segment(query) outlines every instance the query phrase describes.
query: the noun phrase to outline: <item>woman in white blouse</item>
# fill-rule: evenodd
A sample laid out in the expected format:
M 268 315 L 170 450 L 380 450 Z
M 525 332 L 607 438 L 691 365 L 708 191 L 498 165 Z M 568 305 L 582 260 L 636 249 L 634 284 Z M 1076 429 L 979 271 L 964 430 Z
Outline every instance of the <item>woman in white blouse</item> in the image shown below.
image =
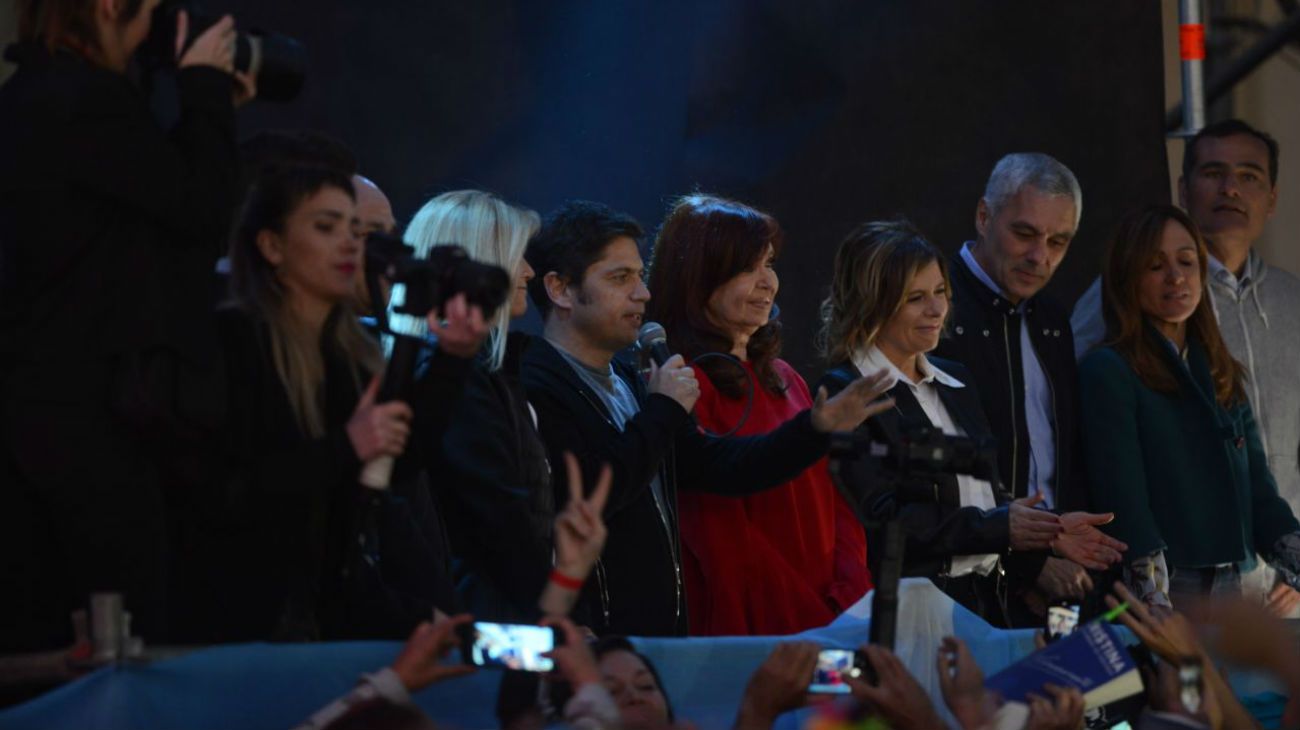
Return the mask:
M 861 426 L 871 440 L 897 446 L 926 429 L 979 442 L 993 438 L 972 381 L 962 364 L 926 355 L 939 344 L 950 301 L 947 264 L 937 249 L 906 221 L 865 223 L 848 236 L 837 250 L 831 294 L 822 306 L 821 350 L 831 368 L 819 383 L 833 394 L 862 373 L 888 369 L 896 381 L 889 393 L 896 406 Z M 846 485 L 868 523 L 881 523 L 896 515 L 905 533 L 903 575 L 928 577 L 953 598 L 995 625 L 1007 625 L 1005 592 L 999 584 L 1003 570 L 1021 585 L 1035 585 L 1052 552 L 1098 570 L 1119 559 L 1123 545 L 1094 529 L 1110 517 L 1075 513 L 1060 516 L 1034 507 L 1038 498 L 1012 501 L 998 481 L 994 458 L 977 475 L 914 472 L 904 483 L 896 484 L 858 462 L 847 460 L 840 467 Z M 1079 597 L 1091 586 L 1081 581 L 1063 595 L 1049 595 L 1049 599 Z M 881 530 L 868 529 L 869 541 L 881 537 Z M 883 548 L 872 545 L 869 556 L 884 555 Z

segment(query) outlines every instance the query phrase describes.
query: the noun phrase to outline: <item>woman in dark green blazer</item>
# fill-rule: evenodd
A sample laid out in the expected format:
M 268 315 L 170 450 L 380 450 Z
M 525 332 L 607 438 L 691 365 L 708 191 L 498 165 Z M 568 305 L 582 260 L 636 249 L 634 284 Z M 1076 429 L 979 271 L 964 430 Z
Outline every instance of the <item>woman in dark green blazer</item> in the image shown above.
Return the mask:
M 1159 205 L 1131 215 L 1122 221 L 1108 248 L 1103 271 L 1103 304 L 1108 331 L 1106 344 L 1088 354 L 1080 365 L 1085 460 L 1092 508 L 1117 514 L 1107 529 L 1130 546 L 1125 556 L 1124 581 L 1149 604 L 1168 605 L 1183 595 L 1240 592 L 1240 574 L 1261 554 L 1292 586 L 1300 586 L 1300 524 L 1278 494 L 1243 387 L 1244 370 L 1228 353 L 1204 288 L 1208 251 L 1193 222 L 1180 209 Z

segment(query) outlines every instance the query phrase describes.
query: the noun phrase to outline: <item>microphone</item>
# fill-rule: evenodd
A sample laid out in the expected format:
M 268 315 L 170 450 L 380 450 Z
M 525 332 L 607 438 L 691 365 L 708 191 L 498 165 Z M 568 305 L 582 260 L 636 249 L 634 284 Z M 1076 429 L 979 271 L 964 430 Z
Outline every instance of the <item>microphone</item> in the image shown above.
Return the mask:
M 666 331 L 663 326 L 656 322 L 648 321 L 641 326 L 638 337 L 638 345 L 641 350 L 648 351 L 652 359 L 656 364 L 662 366 L 673 354 L 668 347 L 666 337 Z

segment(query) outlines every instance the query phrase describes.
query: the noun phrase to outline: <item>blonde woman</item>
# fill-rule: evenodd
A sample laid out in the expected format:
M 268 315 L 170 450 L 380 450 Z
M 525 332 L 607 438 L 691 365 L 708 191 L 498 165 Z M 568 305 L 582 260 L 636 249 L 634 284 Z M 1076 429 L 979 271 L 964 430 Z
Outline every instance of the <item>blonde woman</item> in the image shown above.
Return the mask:
M 499 266 L 512 274 L 513 296 L 493 320 L 486 344 L 466 381 L 465 392 L 451 415 L 454 426 L 445 430 L 437 443 L 421 444 L 440 463 L 430 469 L 442 514 L 446 519 L 460 594 L 466 607 L 481 620 L 534 621 L 540 612 L 567 613 L 569 605 L 540 607 L 538 597 L 549 587 L 575 586 L 591 567 L 578 560 L 568 565 L 570 552 L 557 545 L 558 560 L 553 560 L 555 505 L 551 474 L 552 468 L 536 429 L 536 419 L 519 382 L 519 361 L 529 339 L 521 333 L 509 333 L 510 321 L 527 313 L 527 284 L 535 275 L 523 255 L 528 241 L 541 225 L 537 214 L 482 191 L 467 190 L 444 193 L 428 201 L 415 215 L 404 236 L 422 257 L 437 244 L 460 244 L 475 260 Z M 559 590 L 567 598 L 576 598 L 576 590 Z

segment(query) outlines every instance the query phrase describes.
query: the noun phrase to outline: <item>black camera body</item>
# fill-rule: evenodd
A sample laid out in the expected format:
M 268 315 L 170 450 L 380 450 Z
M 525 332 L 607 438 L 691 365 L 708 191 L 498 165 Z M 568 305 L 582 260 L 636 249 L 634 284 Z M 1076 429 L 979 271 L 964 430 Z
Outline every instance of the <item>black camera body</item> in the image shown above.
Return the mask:
M 458 245 L 438 245 L 431 248 L 425 258 L 415 258 L 413 249 L 398 237 L 380 232 L 371 232 L 366 240 L 366 263 L 368 272 L 375 272 L 393 284 L 403 284 L 405 292 L 403 301 L 393 308 L 396 313 L 422 318 L 435 309 L 443 311 L 447 302 L 458 294 L 464 293 L 468 303 L 481 309 L 485 320 L 490 320 L 509 297 L 511 289 L 510 276 L 500 267 L 475 261 Z
M 305 82 L 307 57 L 304 47 L 296 39 L 277 33 L 254 29 L 237 31 L 234 64 L 235 70 L 252 75 L 256 80 L 258 98 L 271 101 L 289 101 L 297 96 Z M 176 60 L 175 45 L 179 14 L 183 11 L 188 15 L 188 30 L 182 46 L 187 49 L 195 38 L 218 21 L 221 16 L 209 14 L 194 0 L 163 0 L 153 11 L 150 34 L 140 52 L 141 60 L 148 66 L 159 68 L 174 66 Z
M 996 443 L 992 438 L 976 439 L 948 435 L 927 423 L 913 423 L 905 428 L 899 443 L 891 444 L 873 441 L 867 434 L 856 432 L 832 434 L 830 453 L 831 460 L 851 460 L 866 463 L 867 470 L 896 482 L 900 501 L 909 501 L 913 491 L 908 485 L 912 482 L 930 482 L 934 476 L 962 474 L 988 480 L 995 476 L 997 458 Z

